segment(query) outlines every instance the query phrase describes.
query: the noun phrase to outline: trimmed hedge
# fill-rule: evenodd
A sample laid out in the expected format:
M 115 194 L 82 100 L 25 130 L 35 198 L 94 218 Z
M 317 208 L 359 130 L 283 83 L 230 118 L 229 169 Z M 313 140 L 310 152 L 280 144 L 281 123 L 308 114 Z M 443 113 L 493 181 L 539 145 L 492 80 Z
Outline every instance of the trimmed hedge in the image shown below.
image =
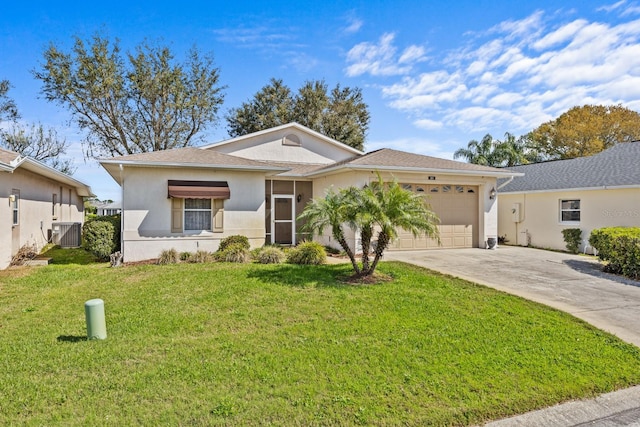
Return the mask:
M 598 257 L 607 263 L 604 270 L 617 274 L 621 274 L 636 279 L 640 278 L 640 227 L 608 227 L 592 231 L 589 240 L 590 245 L 594 247 L 598 252 Z
M 121 219 L 119 215 L 103 216 L 88 220 L 84 223 L 82 231 L 82 247 L 93 254 L 100 259 L 107 260 L 112 253 L 120 250 L 121 229 L 120 224 Z
M 320 243 L 313 241 L 303 241 L 294 248 L 291 249 L 287 254 L 287 262 L 293 264 L 318 265 L 325 263 L 327 257 L 325 249 Z
M 243 247 L 248 250 L 250 249 L 250 245 L 248 237 L 241 235 L 231 235 L 221 240 L 219 246 L 218 251 L 222 252 L 226 250 L 228 246 L 235 245 L 239 245 Z

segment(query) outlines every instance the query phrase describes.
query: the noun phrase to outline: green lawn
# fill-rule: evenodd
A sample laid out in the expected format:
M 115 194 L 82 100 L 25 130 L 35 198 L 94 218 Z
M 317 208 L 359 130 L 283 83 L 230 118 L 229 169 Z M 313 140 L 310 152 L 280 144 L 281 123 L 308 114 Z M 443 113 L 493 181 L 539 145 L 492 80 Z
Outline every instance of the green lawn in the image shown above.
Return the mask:
M 0 272 L 0 425 L 320 425 L 351 424 L 400 425 L 468 425 L 519 413 L 640 383 L 640 350 L 563 313 L 480 286 L 399 263 L 383 263 L 379 269 L 395 279 L 382 285 L 360 286 L 344 285 L 337 279 L 350 273 L 347 265 L 308 267 L 288 265 L 186 264 L 164 266 L 144 265 L 112 269 L 106 264 L 73 264 L 69 255 L 67 264 Z M 103 341 L 85 341 L 84 301 L 102 297 L 106 306 L 108 338 Z

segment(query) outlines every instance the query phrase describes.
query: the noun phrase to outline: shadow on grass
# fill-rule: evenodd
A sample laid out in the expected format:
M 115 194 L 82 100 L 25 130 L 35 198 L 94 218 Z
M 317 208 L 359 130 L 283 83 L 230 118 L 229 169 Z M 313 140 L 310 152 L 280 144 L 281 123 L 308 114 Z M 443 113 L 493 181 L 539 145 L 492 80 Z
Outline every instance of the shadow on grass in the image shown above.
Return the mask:
M 303 288 L 313 288 L 311 287 L 345 289 L 348 287 L 342 280 L 346 278 L 352 272 L 343 266 L 333 265 L 325 265 L 319 266 L 282 264 L 268 269 L 254 268 L 246 275 L 250 278 L 255 278 L 265 283 Z
M 81 248 L 62 248 L 59 246 L 55 246 L 42 254 L 42 257 L 51 258 L 51 264 L 64 265 L 74 264 L 79 265 L 85 265 L 94 264 L 100 262 L 94 255 Z
M 60 342 L 69 342 L 74 343 L 79 342 L 86 341 L 89 339 L 85 336 L 64 335 L 62 335 L 57 337 L 57 341 Z
M 571 268 L 576 271 L 589 275 L 603 279 L 607 279 L 622 284 L 640 287 L 640 282 L 629 278 L 602 271 L 602 264 L 588 261 L 578 260 L 565 260 L 564 263 Z

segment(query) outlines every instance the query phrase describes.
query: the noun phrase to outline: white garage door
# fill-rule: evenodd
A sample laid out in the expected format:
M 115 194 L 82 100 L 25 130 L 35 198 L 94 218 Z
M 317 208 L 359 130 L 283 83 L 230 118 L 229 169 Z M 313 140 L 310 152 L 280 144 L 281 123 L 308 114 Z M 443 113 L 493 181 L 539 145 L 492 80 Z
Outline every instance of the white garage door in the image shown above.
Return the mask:
M 441 248 L 457 248 L 478 247 L 478 222 L 479 218 L 478 207 L 478 186 L 443 185 L 400 184 L 406 189 L 422 194 L 440 219 L 439 225 L 441 245 L 439 246 L 436 240 L 424 237 L 424 236 L 416 238 L 410 233 L 400 230 L 398 238 L 390 246 L 390 250 L 403 250 Z

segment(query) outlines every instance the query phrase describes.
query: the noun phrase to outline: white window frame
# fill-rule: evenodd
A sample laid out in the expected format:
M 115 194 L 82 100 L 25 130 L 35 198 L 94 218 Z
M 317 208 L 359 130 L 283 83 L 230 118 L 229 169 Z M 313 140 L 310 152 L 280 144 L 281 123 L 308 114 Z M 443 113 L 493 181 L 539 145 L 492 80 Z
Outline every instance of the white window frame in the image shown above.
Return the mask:
M 13 199 L 11 203 L 12 217 L 12 225 L 17 227 L 20 223 L 19 207 L 20 203 L 20 194 L 19 192 L 14 190 L 11 195 L 12 199 Z
M 183 228 L 184 232 L 197 232 L 206 231 L 210 232 L 213 231 L 213 199 L 195 199 L 185 198 L 183 204 Z M 187 228 L 187 212 L 209 212 L 209 217 L 210 229 L 191 229 Z M 187 200 L 209 200 L 209 209 L 199 209 L 187 208 Z
M 579 224 L 581 219 L 581 199 L 559 199 L 559 222 L 562 224 Z M 563 212 L 579 212 L 580 220 L 563 220 Z M 563 204 L 566 202 L 578 202 L 578 208 L 576 209 L 563 208 Z

